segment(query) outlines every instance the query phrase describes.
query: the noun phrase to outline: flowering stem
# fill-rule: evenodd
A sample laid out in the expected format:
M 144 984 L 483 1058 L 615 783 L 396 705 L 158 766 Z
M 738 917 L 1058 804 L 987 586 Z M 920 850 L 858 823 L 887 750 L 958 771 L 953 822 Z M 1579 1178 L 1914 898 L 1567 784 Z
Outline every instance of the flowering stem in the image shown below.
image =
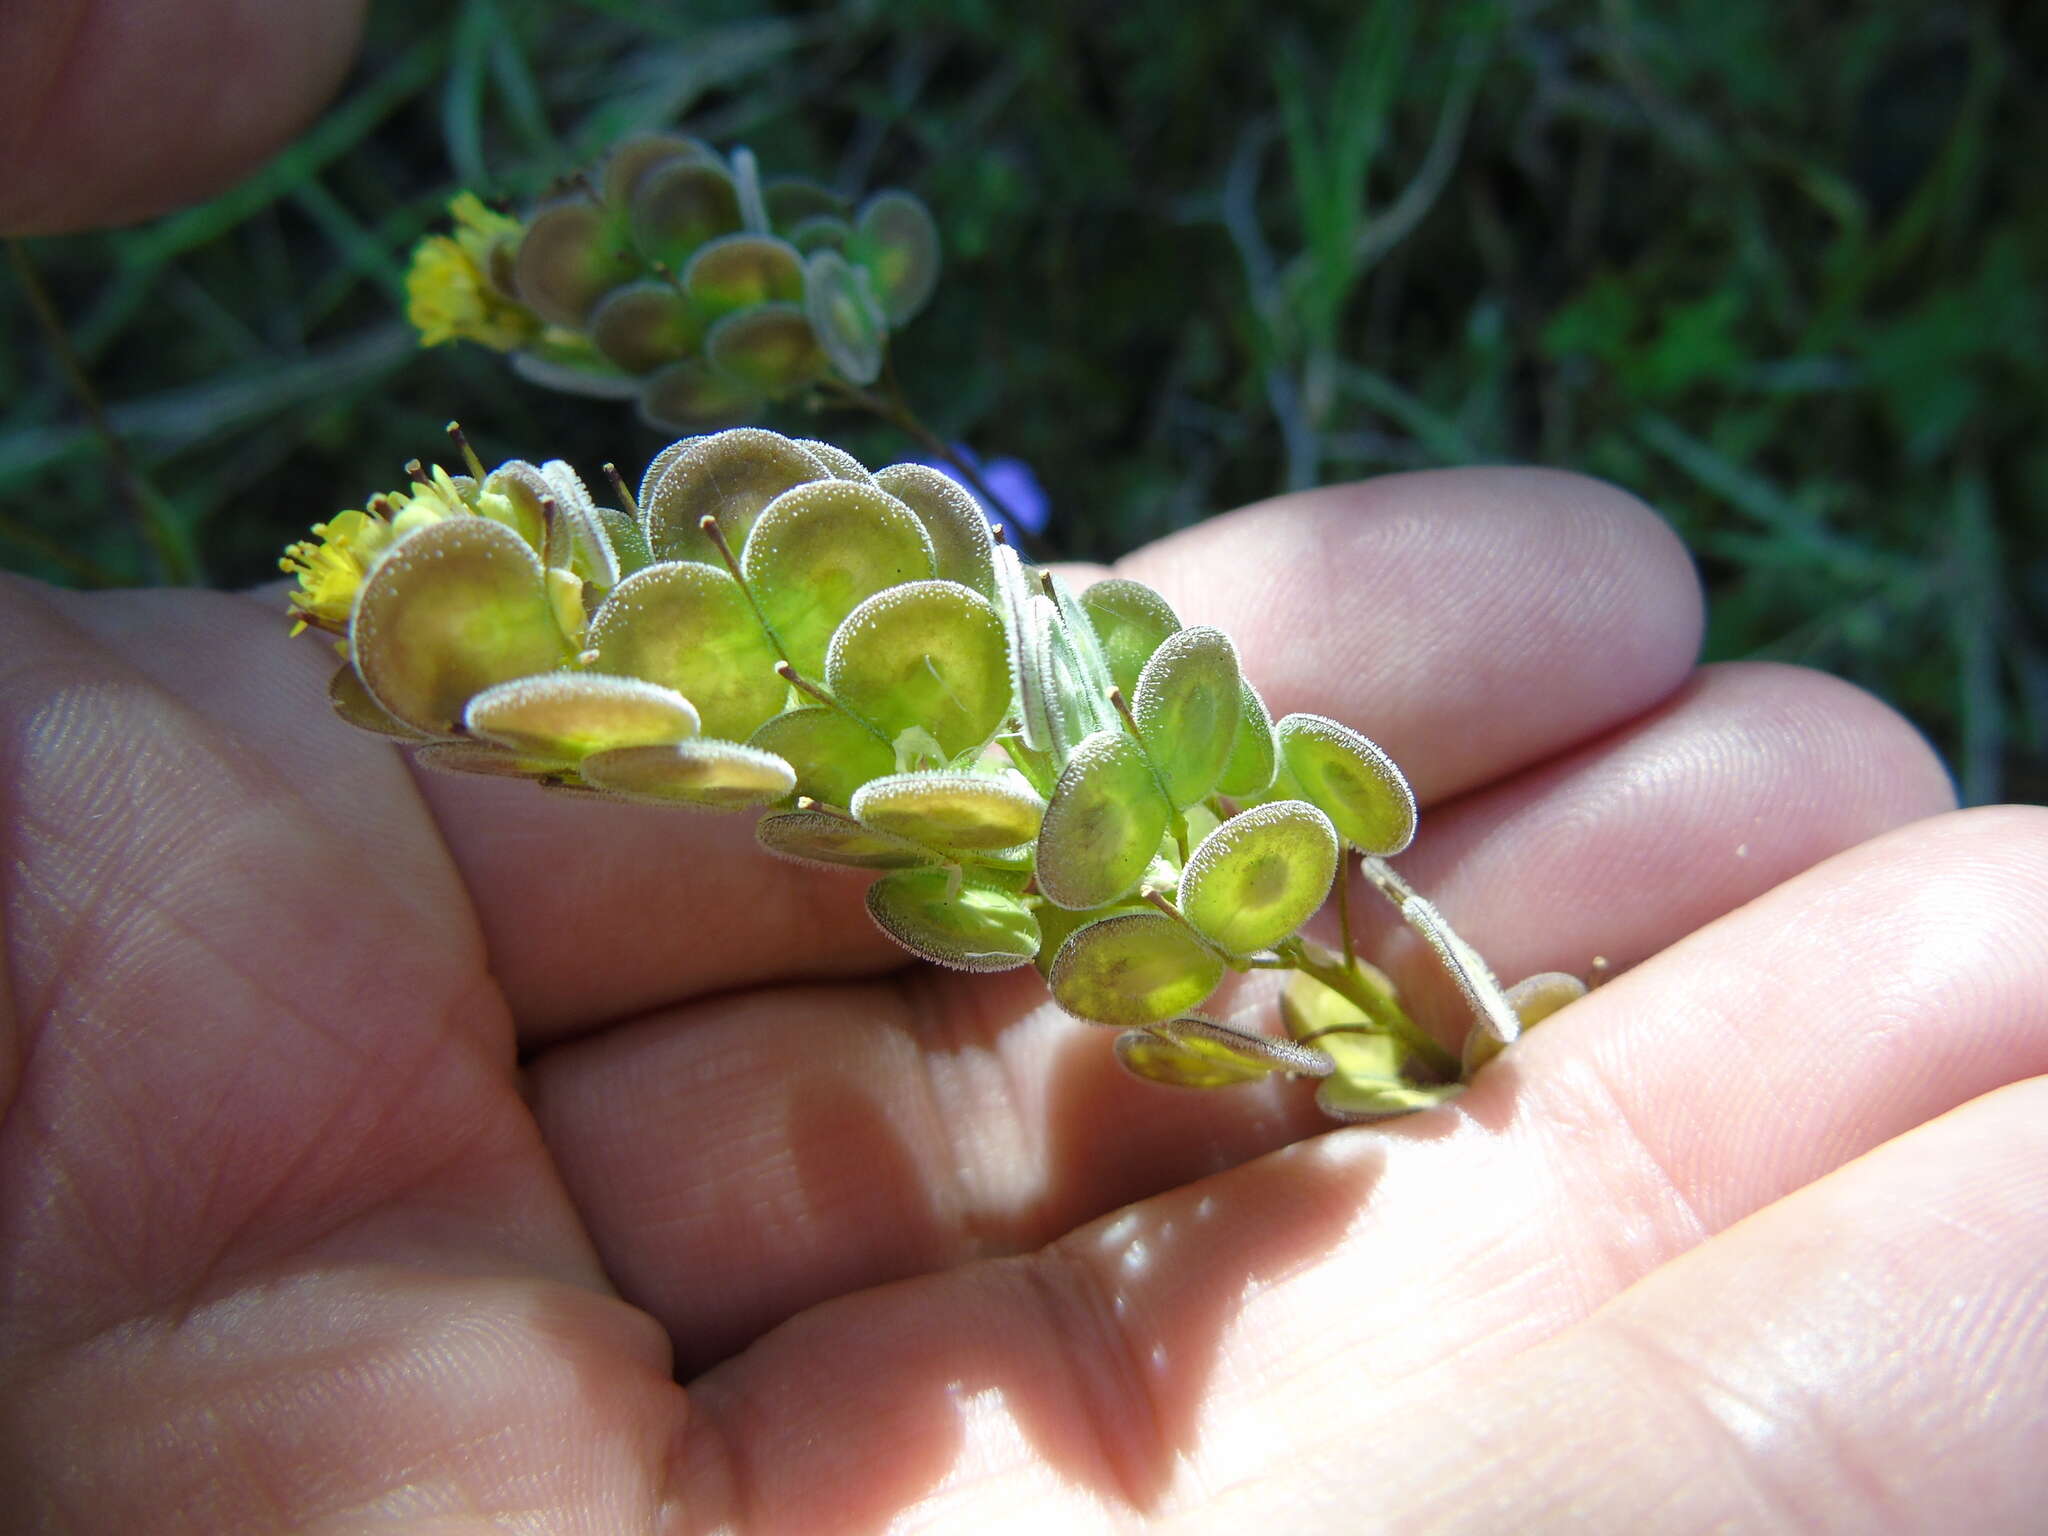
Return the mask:
M 1009 537 L 1027 554 L 1042 559 L 1043 552 L 1031 530 L 1023 525 L 1014 509 L 992 489 L 976 467 L 929 428 L 915 414 L 903 396 L 890 366 L 884 374 L 886 394 L 864 389 L 834 375 L 827 375 L 824 381 L 842 400 L 872 413 L 904 432 L 927 454 L 951 466 L 1001 520 Z

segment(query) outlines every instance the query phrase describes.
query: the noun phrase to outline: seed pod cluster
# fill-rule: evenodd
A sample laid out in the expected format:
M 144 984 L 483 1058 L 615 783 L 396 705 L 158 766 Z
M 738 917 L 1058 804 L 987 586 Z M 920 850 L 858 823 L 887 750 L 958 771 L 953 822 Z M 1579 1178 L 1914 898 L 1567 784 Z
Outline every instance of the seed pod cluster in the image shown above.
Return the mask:
M 1416 802 L 1390 757 L 1358 733 L 1318 715 L 1271 717 L 1221 630 L 1183 624 L 1162 595 L 1120 578 L 1075 593 L 1057 574 L 1026 568 L 955 482 L 921 465 L 870 471 L 833 446 L 736 427 L 672 443 L 649 466 L 635 497 L 614 474 L 615 507 L 602 505 L 562 462 L 414 472 L 414 485 L 333 520 L 285 559 L 301 581 L 295 616 L 338 635 L 347 660 L 329 691 L 344 719 L 405 741 L 436 769 L 529 779 L 556 789 L 705 810 L 756 809 L 762 849 L 803 864 L 865 872 L 872 919 L 903 947 L 935 964 L 976 972 L 1038 965 L 1059 1005 L 1080 1019 L 1124 1028 L 1117 1058 L 1140 1077 L 1201 1088 L 1288 1074 L 1323 1078 L 1325 1107 L 1344 1118 L 1399 1112 L 1454 1092 L 1461 1064 L 1418 1034 L 1381 976 L 1302 937 L 1353 854 L 1453 965 L 1493 1043 L 1473 1049 L 1475 1067 L 1518 1030 L 1516 1007 L 1473 952 L 1383 863 L 1414 836 Z M 1247 1033 L 1196 1013 L 1231 972 L 1279 964 L 1299 971 L 1289 1005 L 1290 1039 Z M 1537 1015 L 1561 1005 L 1558 984 L 1529 995 Z
M 453 324 L 441 335 L 467 334 L 501 347 L 521 343 L 513 366 L 533 381 L 561 390 L 635 401 L 643 418 L 661 429 L 686 431 L 752 419 L 768 400 L 781 399 L 831 374 L 860 386 L 879 377 L 890 331 L 918 314 L 936 286 L 940 257 L 937 227 L 925 205 L 906 191 L 880 191 L 857 205 L 817 183 L 795 178 L 762 179 L 753 155 L 742 147 L 725 156 L 695 138 L 649 133 L 622 141 L 594 172 L 574 178 L 517 224 L 507 219 L 481 242 L 467 279 L 484 290 L 464 307 L 447 302 L 445 239 L 423 244 L 413 281 L 416 314 L 489 313 L 496 323 Z M 524 331 L 503 321 L 508 312 L 531 317 Z

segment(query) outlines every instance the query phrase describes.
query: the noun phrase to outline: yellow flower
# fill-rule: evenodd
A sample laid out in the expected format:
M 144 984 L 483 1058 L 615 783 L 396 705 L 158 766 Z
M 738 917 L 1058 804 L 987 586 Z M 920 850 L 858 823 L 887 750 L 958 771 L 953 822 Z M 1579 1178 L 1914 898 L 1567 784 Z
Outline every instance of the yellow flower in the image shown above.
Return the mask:
M 497 290 L 488 277 L 493 247 L 504 238 L 517 235 L 522 227 L 517 221 L 488 209 L 472 194 L 464 192 L 451 201 L 450 211 L 456 222 L 454 234 L 429 236 L 416 247 L 407 276 L 408 318 L 420 333 L 423 347 L 458 339 L 471 339 L 499 351 L 509 351 L 533 341 L 541 329 L 537 316 Z
M 281 570 L 298 578 L 300 590 L 289 593 L 295 636 L 313 625 L 339 634 L 347 628 L 356 592 L 370 569 L 396 538 L 390 524 L 382 518 L 361 510 L 347 510 L 311 529 L 317 541 L 300 541 L 288 547 L 280 561 Z

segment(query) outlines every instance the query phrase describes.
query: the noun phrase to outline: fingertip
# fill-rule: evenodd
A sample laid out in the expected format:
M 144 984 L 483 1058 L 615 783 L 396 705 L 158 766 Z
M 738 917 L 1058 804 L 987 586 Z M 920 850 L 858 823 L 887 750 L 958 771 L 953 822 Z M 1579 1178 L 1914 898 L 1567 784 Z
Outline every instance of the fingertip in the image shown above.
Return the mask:
M 288 140 L 333 92 L 353 57 L 367 0 L 307 0 L 285 7 L 262 0 L 188 0 L 178 5 L 151 5 L 132 0 L 47 0 L 44 4 L 9 8 L 0 67 L 0 229 L 12 235 L 41 235 L 138 220 L 211 195 L 244 175 Z

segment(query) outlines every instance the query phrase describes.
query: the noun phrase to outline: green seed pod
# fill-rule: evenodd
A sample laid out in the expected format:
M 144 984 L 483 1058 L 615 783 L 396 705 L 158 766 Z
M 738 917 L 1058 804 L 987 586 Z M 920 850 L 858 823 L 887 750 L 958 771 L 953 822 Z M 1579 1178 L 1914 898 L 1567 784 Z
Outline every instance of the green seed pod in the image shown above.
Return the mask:
M 767 814 L 755 825 L 756 841 L 768 852 L 791 861 L 819 867 L 891 870 L 934 865 L 941 861 L 934 851 L 892 834 L 868 829 L 834 814 L 810 809 Z
M 698 712 L 686 697 L 671 689 L 634 678 L 585 673 L 552 672 L 499 684 L 472 697 L 463 716 L 466 729 L 473 735 L 530 757 L 572 762 L 614 747 L 673 743 L 699 734 Z
M 554 502 L 552 518 L 544 518 L 545 563 L 550 567 L 568 570 L 599 591 L 606 592 L 618 583 L 621 573 L 615 550 L 589 491 L 572 466 L 561 460 L 548 460 L 538 470 Z
M 827 649 L 835 630 L 863 601 L 886 588 L 933 577 L 933 550 L 921 524 L 903 503 L 876 487 L 834 478 L 792 487 L 764 508 L 748 535 L 741 562 L 747 584 L 788 660 L 803 676 L 821 678 Z
M 867 200 L 856 218 L 853 246 L 858 262 L 872 274 L 875 295 L 889 327 L 900 326 L 920 312 L 937 285 L 940 262 L 940 242 L 936 223 L 923 202 L 905 191 L 884 191 Z
M 434 741 L 423 745 L 413 752 L 411 760 L 419 766 L 444 774 L 518 779 L 530 782 L 560 781 L 572 777 L 572 770 L 560 760 L 525 756 L 486 743 L 463 741 Z
M 679 159 L 653 167 L 638 179 L 629 209 L 634 242 L 645 259 L 679 270 L 696 249 L 712 239 L 738 231 L 742 226 L 739 194 L 733 178 L 718 166 Z
M 864 826 L 958 853 L 1005 850 L 1034 839 L 1044 814 L 1045 802 L 1016 778 L 963 772 L 929 771 L 889 775 L 871 780 L 854 796 L 848 809 Z
M 1103 919 L 1074 931 L 1060 948 L 1049 975 L 1054 999 L 1067 1011 L 1090 1022 L 1132 1026 L 1156 1024 L 1185 1014 L 1205 1001 L 1220 983 L 1224 969 L 1222 960 L 1173 919 L 1154 911 L 1143 911 Z
M 593 350 L 564 355 L 551 349 L 545 335 L 535 349 L 511 353 L 508 357 L 514 374 L 545 389 L 589 398 L 618 401 L 635 399 L 643 387 L 638 377 L 621 371 Z
M 1324 903 L 1338 865 L 1339 841 L 1325 814 L 1305 801 L 1283 801 L 1252 808 L 1220 825 L 1194 849 L 1181 876 L 1178 906 L 1192 927 L 1227 953 L 1245 955 L 1266 950 L 1294 934 Z
M 816 379 L 826 370 L 827 359 L 805 314 L 795 305 L 769 304 L 730 314 L 715 322 L 707 332 L 704 344 L 705 358 L 715 372 L 769 399 L 779 399 Z
M 791 440 L 763 429 L 740 427 L 699 437 L 681 449 L 651 489 L 643 487 L 641 511 L 651 549 L 659 559 L 693 561 L 722 566 L 722 556 L 700 527 L 702 517 L 714 517 L 729 547 L 736 554 L 744 548 L 755 519 L 768 504 L 793 486 L 832 478 L 823 465 Z
M 852 226 L 843 218 L 828 216 L 814 216 L 797 222 L 784 230 L 785 237 L 808 257 L 813 252 L 827 249 L 843 253 L 853 234 Z
M 1392 1118 L 1439 1106 L 1458 1096 L 1464 1088 L 1460 1083 L 1417 1085 L 1393 1078 L 1354 1077 L 1341 1072 L 1320 1082 L 1315 1098 L 1319 1108 L 1331 1118 L 1349 1123 L 1365 1123 Z
M 777 231 L 786 231 L 809 219 L 827 217 L 843 220 L 849 215 L 851 206 L 848 200 L 818 183 L 798 177 L 776 177 L 765 182 L 762 189 L 763 202 L 771 224 Z
M 1415 798 L 1404 776 L 1385 751 L 1355 731 L 1323 716 L 1291 713 L 1275 726 L 1282 759 L 1304 797 L 1324 811 L 1345 839 L 1366 852 L 1388 857 L 1406 848 L 1413 837 L 1417 819 Z
M 702 358 L 688 358 L 661 367 L 635 386 L 639 416 L 658 431 L 684 431 L 742 422 L 756 415 L 764 402 L 761 394 L 737 379 L 718 373 Z
M 993 541 L 989 526 L 973 496 L 954 479 L 927 465 L 906 463 L 890 466 L 875 473 L 875 483 L 906 504 L 922 523 L 933 545 L 937 576 L 969 587 L 992 602 L 996 601 Z
M 1175 1086 L 1210 1089 L 1241 1085 L 1277 1074 L 1323 1078 L 1333 1069 L 1326 1054 L 1279 1038 L 1238 1029 L 1195 1014 L 1144 1029 L 1127 1031 L 1115 1040 L 1116 1059 L 1132 1074 L 1149 1081 Z
M 616 560 L 620 578 L 633 574 L 653 563 L 651 552 L 647 545 L 644 531 L 636 521 L 620 510 L 608 507 L 599 507 L 594 510 Z
M 631 135 L 617 143 L 605 159 L 600 178 L 603 202 L 612 207 L 623 207 L 629 205 L 645 175 L 657 166 L 671 164 L 701 164 L 724 170 L 723 162 L 710 146 L 697 139 L 674 135 L 648 133 Z
M 798 438 L 792 440 L 810 453 L 836 478 L 873 484 L 875 477 L 853 455 L 831 443 L 816 439 Z
M 1139 674 L 1162 642 L 1182 627 L 1172 608 L 1159 593 L 1139 582 L 1123 578 L 1110 578 L 1090 586 L 1080 598 L 1102 647 L 1113 681 L 1127 698 L 1135 693 Z
M 764 723 L 749 739 L 749 744 L 787 759 L 797 776 L 797 793 L 831 804 L 845 807 L 865 782 L 895 771 L 895 755 L 890 745 L 862 723 L 834 708 L 805 707 L 787 710 Z
M 392 548 L 366 580 L 356 598 L 351 634 L 354 661 L 368 696 L 398 722 L 432 737 L 452 735 L 470 698 L 494 684 L 556 668 L 568 659 L 538 558 L 517 532 L 483 517 L 458 517 L 425 526 Z
M 601 353 L 628 373 L 643 374 L 696 352 L 702 341 L 703 323 L 686 298 L 667 284 L 647 281 L 626 284 L 609 292 L 592 310 L 587 327 L 592 341 Z
M 1013 969 L 1029 963 L 1039 947 L 1039 931 L 1033 914 L 1019 897 L 997 887 L 962 881 L 957 871 L 942 868 L 903 870 L 883 877 L 870 888 L 867 899 L 868 911 L 882 930 L 912 952 L 936 964 L 964 971 L 991 972 Z
M 915 730 L 927 731 L 949 759 L 980 749 L 992 738 L 1007 714 L 1010 699 L 1000 620 L 984 598 L 954 582 L 932 580 L 908 583 L 874 595 L 855 609 L 833 635 L 826 658 L 826 678 L 833 695 L 893 740 Z
M 528 224 L 513 262 L 512 277 L 519 299 L 549 323 L 580 329 L 600 297 L 639 274 L 637 264 L 619 241 L 605 210 L 587 197 L 577 196 L 542 207 Z
M 1196 803 L 1214 790 L 1232 753 L 1241 705 L 1241 676 L 1234 647 L 1224 632 L 1204 625 L 1180 630 L 1163 641 L 1141 672 L 1131 708 L 1145 747 L 1176 810 Z
M 854 385 L 867 385 L 879 377 L 887 338 L 887 324 L 866 272 L 851 265 L 836 249 L 822 248 L 811 250 L 806 259 L 805 311 L 820 345 L 833 368 Z
M 1261 697 L 1248 679 L 1242 679 L 1239 720 L 1230 756 L 1217 786 L 1219 792 L 1234 798 L 1265 797 L 1275 783 L 1278 766 L 1278 747 L 1271 718 Z M 1276 798 L 1301 798 L 1297 796 L 1281 796 Z
M 681 286 L 698 312 L 708 320 L 761 304 L 798 302 L 803 298 L 805 280 L 803 256 L 793 245 L 770 236 L 741 233 L 713 239 L 695 252 L 681 273 Z
M 1122 729 L 1098 731 L 1077 747 L 1061 774 L 1047 808 L 1037 846 L 1037 876 L 1041 892 L 1056 905 L 1076 910 L 1104 906 L 1129 894 L 1144 877 L 1172 817 L 1144 751 Z
M 391 716 L 370 696 L 353 666 L 344 664 L 330 679 L 328 691 L 330 705 L 343 721 L 354 727 L 405 742 L 416 743 L 433 739 Z
M 723 571 L 682 561 L 656 564 L 621 582 L 593 616 L 586 639 L 597 671 L 642 679 L 677 691 L 696 707 L 707 735 L 741 742 L 783 708 L 787 687 L 774 671 L 778 657 L 738 584 Z
M 1505 997 L 1525 1032 L 1569 1004 L 1586 995 L 1588 988 L 1583 980 L 1567 973 L 1546 972 L 1530 976 L 1506 989 Z M 1469 1030 L 1462 1050 L 1464 1075 L 1468 1078 L 1505 1048 L 1503 1043 L 1495 1032 L 1482 1027 Z
M 720 811 L 765 805 L 790 795 L 795 778 L 788 765 L 773 755 L 735 742 L 700 737 L 669 745 L 623 747 L 597 753 L 584 759 L 578 768 L 585 782 L 625 799 Z

